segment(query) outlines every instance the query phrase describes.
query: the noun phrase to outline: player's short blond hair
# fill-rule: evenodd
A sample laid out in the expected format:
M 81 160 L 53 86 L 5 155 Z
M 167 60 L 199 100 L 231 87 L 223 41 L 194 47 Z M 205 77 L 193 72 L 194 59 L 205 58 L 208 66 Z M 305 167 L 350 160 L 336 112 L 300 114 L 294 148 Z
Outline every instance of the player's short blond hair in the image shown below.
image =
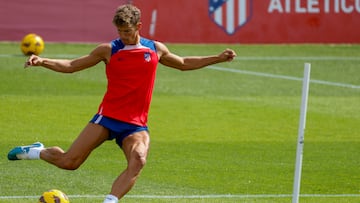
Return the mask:
M 113 18 L 113 24 L 116 26 L 121 26 L 128 25 L 126 26 L 137 25 L 140 21 L 141 15 L 141 11 L 135 6 L 130 4 L 126 4 L 118 7 Z

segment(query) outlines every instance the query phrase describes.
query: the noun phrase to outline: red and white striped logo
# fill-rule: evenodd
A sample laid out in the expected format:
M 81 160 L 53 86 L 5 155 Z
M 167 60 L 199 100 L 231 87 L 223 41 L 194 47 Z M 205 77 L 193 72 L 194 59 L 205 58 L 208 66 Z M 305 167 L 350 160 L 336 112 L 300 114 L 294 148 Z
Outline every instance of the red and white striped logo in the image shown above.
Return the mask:
M 223 29 L 226 33 L 230 35 L 235 33 L 238 29 L 247 23 L 250 19 L 252 12 L 252 0 L 209 0 L 209 15 L 213 22 Z

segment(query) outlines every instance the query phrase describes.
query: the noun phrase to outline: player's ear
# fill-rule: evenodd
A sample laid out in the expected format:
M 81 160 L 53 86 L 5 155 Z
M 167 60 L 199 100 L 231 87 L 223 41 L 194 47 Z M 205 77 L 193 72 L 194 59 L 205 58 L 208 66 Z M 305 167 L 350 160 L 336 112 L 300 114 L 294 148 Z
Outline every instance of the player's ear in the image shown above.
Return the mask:
M 136 26 L 137 30 L 141 30 L 142 26 L 142 23 L 140 21 L 139 24 L 138 22 Z

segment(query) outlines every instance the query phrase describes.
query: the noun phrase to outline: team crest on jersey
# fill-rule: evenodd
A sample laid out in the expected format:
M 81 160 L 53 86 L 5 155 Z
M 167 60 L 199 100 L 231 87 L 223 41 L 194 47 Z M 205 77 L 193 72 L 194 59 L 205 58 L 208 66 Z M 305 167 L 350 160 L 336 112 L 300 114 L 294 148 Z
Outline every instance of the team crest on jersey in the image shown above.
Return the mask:
M 144 53 L 144 59 L 146 62 L 150 62 L 151 60 L 151 54 L 149 52 L 145 52 L 147 53 Z
M 223 29 L 226 33 L 230 35 L 235 33 L 238 29 L 246 24 L 250 20 L 252 13 L 252 0 L 209 0 L 209 6 L 208 8 L 209 12 L 209 16 L 213 22 Z

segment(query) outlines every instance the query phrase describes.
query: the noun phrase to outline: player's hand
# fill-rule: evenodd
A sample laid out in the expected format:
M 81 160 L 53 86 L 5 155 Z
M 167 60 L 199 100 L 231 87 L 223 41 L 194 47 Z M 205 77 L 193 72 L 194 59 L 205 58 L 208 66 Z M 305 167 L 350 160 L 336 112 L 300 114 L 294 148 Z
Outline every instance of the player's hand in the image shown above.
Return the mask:
M 235 51 L 230 49 L 227 49 L 223 51 L 219 56 L 223 61 L 232 61 L 236 56 L 236 55 Z
M 42 62 L 42 58 L 36 55 L 31 55 L 25 63 L 24 66 L 24 68 L 27 68 L 31 66 L 40 66 Z

